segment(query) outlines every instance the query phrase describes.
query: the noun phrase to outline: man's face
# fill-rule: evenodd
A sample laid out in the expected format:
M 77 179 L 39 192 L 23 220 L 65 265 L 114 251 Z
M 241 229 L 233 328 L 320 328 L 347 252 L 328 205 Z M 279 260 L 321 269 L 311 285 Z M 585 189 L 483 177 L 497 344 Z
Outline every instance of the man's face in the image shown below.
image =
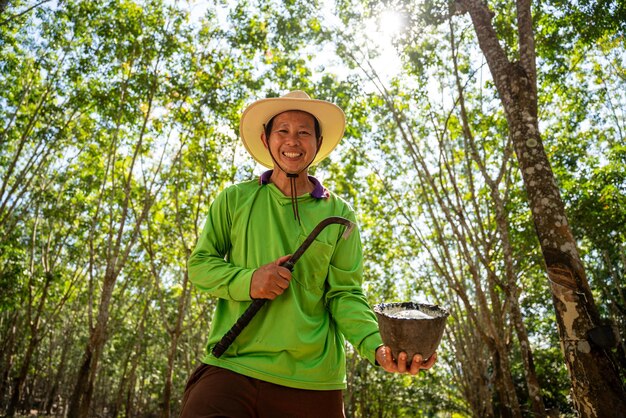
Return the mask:
M 308 166 L 315 157 L 318 147 L 318 143 L 315 136 L 315 125 L 313 116 L 305 112 L 299 111 L 287 111 L 274 116 L 269 138 L 267 138 L 265 133 L 262 134 L 262 140 L 282 169 L 289 173 L 298 173 Z

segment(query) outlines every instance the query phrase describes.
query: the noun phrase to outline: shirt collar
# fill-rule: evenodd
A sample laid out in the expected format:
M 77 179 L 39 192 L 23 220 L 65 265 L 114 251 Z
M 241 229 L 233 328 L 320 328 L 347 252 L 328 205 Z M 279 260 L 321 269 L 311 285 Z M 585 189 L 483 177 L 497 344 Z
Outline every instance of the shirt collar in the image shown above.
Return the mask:
M 314 177 L 309 175 L 308 177 L 309 181 L 311 181 L 314 186 L 314 190 L 310 193 L 313 198 L 320 199 L 327 199 L 330 195 L 329 191 L 321 184 L 321 182 Z M 259 185 L 264 185 L 270 183 L 270 178 L 274 170 L 268 170 L 263 173 L 259 178 Z

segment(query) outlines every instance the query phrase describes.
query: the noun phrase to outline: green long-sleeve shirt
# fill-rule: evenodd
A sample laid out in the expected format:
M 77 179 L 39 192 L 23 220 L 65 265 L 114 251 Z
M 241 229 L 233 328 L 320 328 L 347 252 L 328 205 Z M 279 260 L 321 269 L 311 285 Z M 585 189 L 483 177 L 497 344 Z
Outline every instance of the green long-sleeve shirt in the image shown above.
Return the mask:
M 355 229 L 347 240 L 341 239 L 345 226 L 331 225 L 324 229 L 295 265 L 290 286 L 284 293 L 266 304 L 220 358 L 211 355 L 212 348 L 231 327 L 250 304 L 250 280 L 255 269 L 284 255 L 293 253 L 321 220 L 331 216 L 341 216 L 355 221 L 354 213 L 347 203 L 332 193 L 326 193 L 326 198 L 315 198 L 308 194 L 297 198 L 301 223 L 294 219 L 290 197 L 285 196 L 275 185 L 249 181 L 228 188 L 219 194 L 211 206 L 202 234 L 188 262 L 190 280 L 199 289 L 219 298 L 210 328 L 206 354 L 201 361 L 262 380 L 290 387 L 317 390 L 341 389 L 346 388 L 344 337 L 374 365 L 376 348 L 382 345 L 376 319 L 362 291 L 362 252 L 359 232 Z

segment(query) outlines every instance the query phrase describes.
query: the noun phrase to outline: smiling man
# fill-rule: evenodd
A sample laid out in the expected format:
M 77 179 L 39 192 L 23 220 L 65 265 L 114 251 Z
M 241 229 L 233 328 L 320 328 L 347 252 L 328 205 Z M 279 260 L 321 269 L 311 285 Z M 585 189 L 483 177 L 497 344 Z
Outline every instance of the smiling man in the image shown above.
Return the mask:
M 328 156 L 344 134 L 345 116 L 342 110 L 330 102 L 311 99 L 305 92 L 295 91 L 282 97 L 259 100 L 245 110 L 240 121 L 240 132 L 245 147 L 256 161 L 269 168 L 259 179 L 231 186 L 218 195 L 212 204 L 202 233 L 188 263 L 190 279 L 197 288 L 218 298 L 210 329 L 206 354 L 188 381 L 183 400 L 181 417 L 344 417 L 342 391 L 346 386 L 344 338 L 348 340 L 362 356 L 390 372 L 415 374 L 432 366 L 436 360 L 436 354 L 425 362 L 417 354 L 407 368 L 405 353 L 393 360 L 389 347 L 383 346 L 376 319 L 362 291 L 362 249 L 358 232 L 343 240 L 341 225 L 332 225 L 321 232 L 295 265 L 293 273 L 282 265 L 320 221 L 335 215 L 355 221 L 354 211 L 346 202 L 328 190 L 316 179 L 308 174 L 308 168 Z M 217 358 L 211 351 L 255 298 L 273 300 L 264 306 L 226 351 Z

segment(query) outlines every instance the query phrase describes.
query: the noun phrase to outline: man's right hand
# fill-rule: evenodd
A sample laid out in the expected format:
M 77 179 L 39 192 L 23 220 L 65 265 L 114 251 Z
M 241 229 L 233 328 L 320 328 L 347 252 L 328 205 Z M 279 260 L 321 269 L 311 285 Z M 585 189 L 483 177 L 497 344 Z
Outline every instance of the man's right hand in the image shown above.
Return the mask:
M 283 293 L 289 286 L 292 277 L 290 269 L 279 266 L 287 261 L 292 255 L 287 255 L 277 259 L 273 262 L 259 267 L 253 274 L 250 286 L 250 296 L 254 299 L 268 299 L 272 300 Z

